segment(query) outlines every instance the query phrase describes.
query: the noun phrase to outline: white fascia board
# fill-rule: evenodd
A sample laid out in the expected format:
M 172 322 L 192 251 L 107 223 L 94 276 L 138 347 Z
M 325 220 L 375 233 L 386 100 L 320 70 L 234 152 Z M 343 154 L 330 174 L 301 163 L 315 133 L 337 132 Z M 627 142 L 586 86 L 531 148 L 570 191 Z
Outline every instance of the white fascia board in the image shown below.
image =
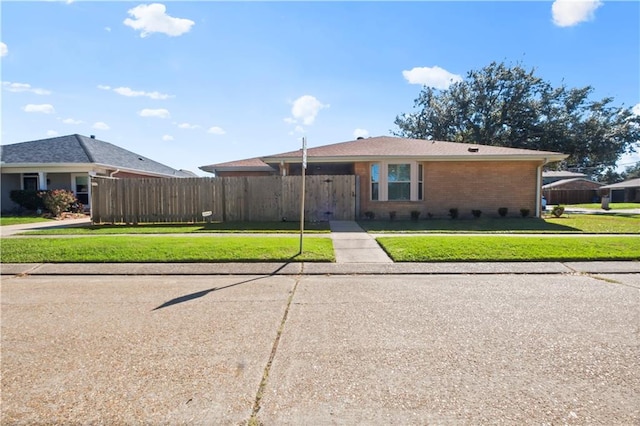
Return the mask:
M 3 173 L 35 173 L 39 172 L 54 173 L 80 173 L 92 171 L 95 171 L 95 166 L 91 163 L 13 163 L 9 164 L 3 164 L 0 169 Z

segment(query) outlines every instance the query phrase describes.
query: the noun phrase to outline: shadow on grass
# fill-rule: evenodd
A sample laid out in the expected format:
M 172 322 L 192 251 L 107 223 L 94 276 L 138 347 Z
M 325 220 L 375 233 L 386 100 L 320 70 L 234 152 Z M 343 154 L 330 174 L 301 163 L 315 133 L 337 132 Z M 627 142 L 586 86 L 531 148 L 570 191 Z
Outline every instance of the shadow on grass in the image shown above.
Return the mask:
M 154 311 L 178 304 L 186 302 L 200 298 L 205 296 L 210 293 L 222 290 L 256 281 L 274 276 L 280 271 L 290 264 L 290 261 L 285 263 L 272 272 L 270 274 L 250 279 L 220 287 L 216 287 L 209 289 L 200 291 L 182 296 L 172 299 L 153 309 L 152 311 Z
M 476 232 L 509 233 L 527 232 L 570 233 L 583 232 L 579 228 L 555 223 L 551 223 L 539 218 L 482 218 L 480 219 L 437 219 L 397 221 L 359 221 L 358 223 L 366 232 L 431 232 L 435 233 Z

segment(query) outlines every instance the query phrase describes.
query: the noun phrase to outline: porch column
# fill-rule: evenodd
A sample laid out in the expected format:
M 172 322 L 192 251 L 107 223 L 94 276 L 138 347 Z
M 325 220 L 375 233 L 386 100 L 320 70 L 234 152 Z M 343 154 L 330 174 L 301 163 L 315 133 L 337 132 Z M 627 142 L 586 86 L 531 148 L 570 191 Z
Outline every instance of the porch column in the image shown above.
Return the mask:
M 47 173 L 45 172 L 38 172 L 38 189 L 41 190 L 47 190 L 47 183 L 46 179 Z

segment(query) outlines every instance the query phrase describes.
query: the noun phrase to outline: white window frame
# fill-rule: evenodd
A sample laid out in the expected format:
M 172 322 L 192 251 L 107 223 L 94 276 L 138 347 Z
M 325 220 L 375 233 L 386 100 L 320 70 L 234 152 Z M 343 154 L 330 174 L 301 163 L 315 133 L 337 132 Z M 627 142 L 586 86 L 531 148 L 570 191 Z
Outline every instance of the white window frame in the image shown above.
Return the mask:
M 87 194 L 88 198 L 88 203 L 85 204 L 86 207 L 89 207 L 91 200 L 91 178 L 89 174 L 83 173 L 71 173 L 71 189 L 77 199 L 78 192 L 77 187 L 76 177 L 83 177 L 87 178 L 87 192 L 82 192 Z
M 377 164 L 379 168 L 378 196 L 377 200 L 372 200 L 372 181 L 370 175 L 369 182 L 369 197 L 371 201 L 388 201 L 394 202 L 421 201 L 424 199 L 424 194 L 419 194 L 419 165 L 422 165 L 423 174 L 422 175 L 423 181 L 422 190 L 424 193 L 424 165 L 421 163 L 416 161 L 400 160 L 393 160 L 389 161 L 372 162 L 369 166 L 369 172 L 371 175 L 371 169 L 374 164 Z M 401 165 L 404 164 L 410 164 L 410 200 L 388 200 L 388 165 Z

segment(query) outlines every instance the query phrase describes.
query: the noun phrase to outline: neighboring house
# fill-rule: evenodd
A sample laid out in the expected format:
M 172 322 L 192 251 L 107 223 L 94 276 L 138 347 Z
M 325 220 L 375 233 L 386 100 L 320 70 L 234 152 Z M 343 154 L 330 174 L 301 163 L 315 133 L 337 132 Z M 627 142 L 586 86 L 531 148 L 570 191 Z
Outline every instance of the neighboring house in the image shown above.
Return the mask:
M 573 172 L 561 170 L 562 171 L 557 171 L 542 171 L 542 184 L 545 185 L 558 181 L 562 180 L 580 178 L 587 178 L 587 175 L 582 173 Z
M 398 217 L 410 217 L 412 211 L 420 211 L 421 217 L 434 216 L 446 216 L 451 208 L 457 208 L 461 216 L 471 216 L 471 210 L 481 210 L 486 215 L 497 215 L 498 208 L 507 207 L 511 215 L 520 214 L 520 209 L 528 209 L 532 215 L 539 216 L 541 208 L 542 167 L 546 164 L 562 160 L 568 156 L 562 153 L 470 144 L 382 136 L 369 138 L 310 148 L 307 153 L 307 175 L 356 175 L 356 215 L 361 218 L 368 212 L 373 212 L 377 218 L 389 217 L 389 212 L 395 211 Z M 201 170 L 213 173 L 218 177 L 260 175 L 301 175 L 302 151 L 298 150 L 290 152 L 239 161 L 201 166 Z
M 640 178 L 636 178 L 614 184 L 603 186 L 600 188 L 603 190 L 607 190 L 610 202 L 640 202 Z
M 140 177 L 164 178 L 169 177 L 196 177 L 193 173 L 175 169 L 109 143 L 90 137 L 75 134 L 64 136 L 0 146 L 1 195 L 2 211 L 10 211 L 18 207 L 11 200 L 9 195 L 12 190 L 36 190 L 63 189 L 72 191 L 85 207 L 90 207 L 91 193 L 90 176 L 104 176 L 121 178 Z
M 600 189 L 604 184 L 584 178 L 572 178 L 559 180 L 542 186 L 542 190 L 548 204 L 577 204 L 599 202 L 601 196 Z

